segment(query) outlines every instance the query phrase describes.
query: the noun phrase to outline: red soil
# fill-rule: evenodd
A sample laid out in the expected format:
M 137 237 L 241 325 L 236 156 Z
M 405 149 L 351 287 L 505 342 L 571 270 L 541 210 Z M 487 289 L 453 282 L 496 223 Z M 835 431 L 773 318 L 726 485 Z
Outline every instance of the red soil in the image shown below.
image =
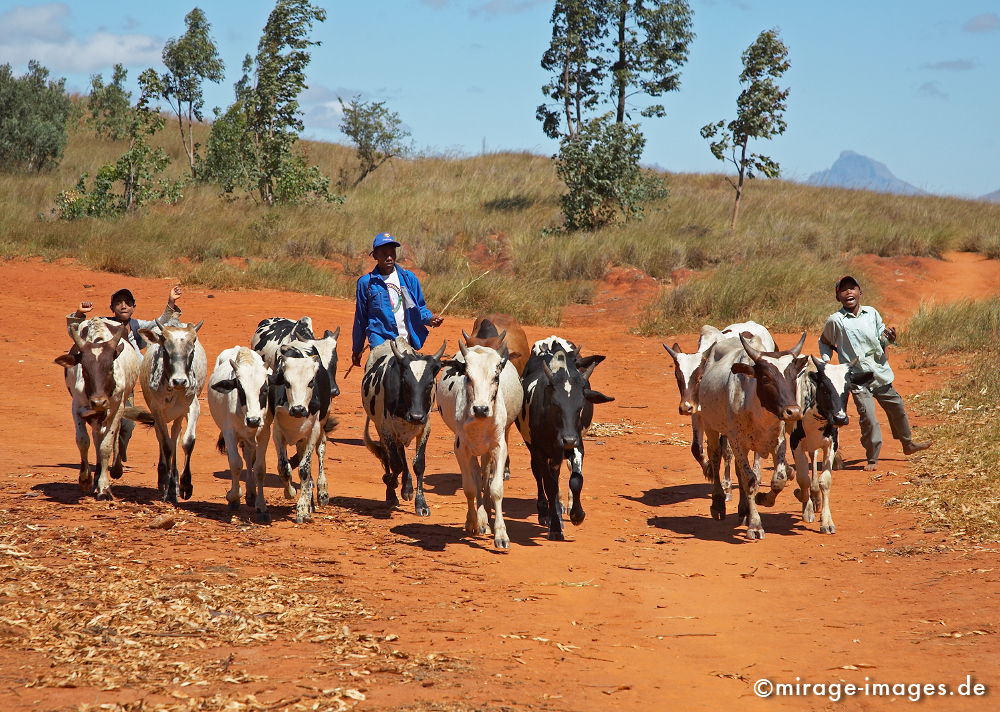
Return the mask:
M 275 518 L 268 539 L 249 549 L 237 526 L 205 515 L 225 508 L 225 458 L 213 450 L 217 429 L 204 405 L 194 460 L 194 498 L 177 509 L 178 528 L 153 532 L 128 511 L 128 498 L 155 486 L 155 437 L 138 430 L 115 504 L 76 496 L 76 453 L 61 370 L 50 361 L 69 344 L 61 318 L 84 298 L 102 305 L 113 290 L 126 285 L 139 297 L 139 315 L 157 315 L 170 282 L 134 279 L 63 265 L 19 261 L 0 264 L 0 319 L 5 398 L 0 404 L 6 453 L 0 475 L 0 508 L 24 511 L 48 525 L 77 526 L 162 567 L 224 564 L 238 571 L 325 577 L 314 585 L 360 597 L 375 618 L 351 623 L 357 630 L 400 636 L 394 645 L 411 654 L 444 653 L 469 664 L 463 672 L 441 672 L 420 684 L 378 671 L 358 683 L 368 696 L 357 709 L 386 709 L 432 701 L 483 708 L 555 710 L 658 709 L 716 710 L 737 702 L 742 710 L 883 709 L 887 698 L 853 697 L 837 705 L 822 696 L 757 699 L 749 686 L 760 677 L 782 682 L 961 683 L 967 674 L 992 687 L 1000 686 L 1000 571 L 996 550 L 977 548 L 930 526 L 916 513 L 883 507 L 884 500 L 906 490 L 910 466 L 893 440 L 886 444 L 880 472 L 863 473 L 855 423 L 841 436 L 850 469 L 836 473 L 832 495 L 838 534 L 823 537 L 815 524 L 804 524 L 790 490 L 763 517 L 766 540 L 746 542 L 732 515 L 723 523 L 708 518 L 708 488 L 687 449 L 688 422 L 677 414 L 675 385 L 659 340 L 624 333 L 629 309 L 614 310 L 606 292 L 635 308 L 634 283 L 601 285 L 597 308 L 569 315 L 563 328 L 526 328 L 530 340 L 558 332 L 609 358 L 594 372 L 594 386 L 618 399 L 597 409 L 597 421 L 630 425 L 631 432 L 588 439 L 584 494 L 588 519 L 561 543 L 547 541 L 534 516 L 535 489 L 520 436 L 512 433 L 511 474 L 504 503 L 512 545 L 508 553 L 494 552 L 489 538 L 463 536 L 465 503 L 448 430 L 436 416 L 428 449 L 427 486 L 431 517 L 420 520 L 408 505 L 386 516 L 379 466 L 361 444 L 360 372 L 340 380 L 339 427 L 326 451 L 332 501 L 311 524 L 295 525 L 277 488 L 267 489 Z M 282 292 L 213 292 L 189 288 L 180 301 L 187 319 L 206 319 L 201 335 L 212 363 L 220 349 L 246 342 L 261 317 L 310 315 L 319 330 L 341 326 L 348 339 L 353 309 L 351 302 Z M 884 311 L 902 324 L 921 298 L 979 297 L 1000 291 L 998 264 L 959 254 L 948 261 L 863 259 L 880 284 Z M 237 648 L 234 665 L 269 676 L 264 681 L 197 689 L 199 695 L 256 693 L 261 700 L 276 699 L 306 684 L 334 686 L 338 679 L 316 646 L 277 640 L 252 651 Z M 141 698 L 140 690 L 24 688 L 45 664 L 4 643 L 0 651 L 0 710 L 33 710 Z M 897 354 L 898 388 L 906 396 L 929 389 L 947 375 L 943 366 L 911 370 Z M 927 709 L 991 709 L 996 692 L 988 697 L 935 699 Z M 451 346 L 473 320 L 451 316 L 429 341 L 435 349 L 445 336 Z M 693 335 L 675 335 L 691 346 Z

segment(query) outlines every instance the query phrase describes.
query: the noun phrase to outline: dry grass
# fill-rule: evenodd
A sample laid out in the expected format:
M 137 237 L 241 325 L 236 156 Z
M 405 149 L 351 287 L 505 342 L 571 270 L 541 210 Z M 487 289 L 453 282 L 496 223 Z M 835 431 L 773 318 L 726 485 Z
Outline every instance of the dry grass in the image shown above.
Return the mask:
M 248 199 L 222 200 L 215 187 L 192 185 L 176 206 L 159 206 L 114 221 L 84 220 L 70 223 L 38 219 L 48 214 L 59 191 L 73 186 L 79 175 L 117 157 L 124 146 L 97 139 L 85 128 L 72 131 L 64 162 L 51 173 L 0 176 L 0 256 L 76 257 L 89 266 L 135 276 L 178 276 L 190 283 L 229 288 L 280 287 L 294 291 L 349 296 L 353 279 L 371 265 L 366 253 L 372 235 L 385 229 L 396 233 L 406 245 L 402 255 L 431 276 L 424 284 L 433 310 L 486 267 L 468 259 L 494 235 L 503 234 L 509 249 L 504 268 L 458 298 L 452 312 L 506 311 L 529 323 L 556 324 L 564 304 L 588 301 L 593 283 L 612 265 L 630 265 L 664 281 L 678 268 L 697 269 L 752 264 L 779 255 L 791 255 L 829 282 L 826 268 L 845 254 L 870 251 L 882 255 L 934 255 L 960 248 L 1000 254 L 1000 206 L 949 198 L 892 196 L 771 181 L 756 181 L 748 190 L 740 225 L 734 234 L 726 229 L 733 192 L 719 175 L 670 174 L 670 199 L 649 207 L 645 221 L 591 233 L 547 233 L 560 222 L 558 199 L 563 189 L 547 157 L 503 152 L 471 157 L 420 156 L 386 165 L 349 193 L 343 206 L 326 205 L 263 207 Z M 334 144 L 303 143 L 309 158 L 331 177 L 355 167 L 352 149 Z M 764 273 L 750 269 L 743 280 L 752 289 L 733 293 L 721 308 L 745 318 Z M 157 139 L 173 158 L 172 174 L 182 176 L 184 163 L 181 145 L 169 126 Z M 726 321 L 712 299 L 691 305 L 690 319 Z M 814 310 L 780 316 L 789 326 L 814 319 Z M 799 281 L 769 285 L 787 294 Z M 650 318 L 646 329 L 666 329 L 666 322 Z M 250 258 L 246 270 L 234 266 L 230 258 Z M 207 127 L 200 126 L 195 137 L 204 144 Z
M 959 352 L 964 363 L 961 373 L 941 389 L 923 394 L 912 402 L 915 409 L 938 420 L 939 424 L 924 428 L 920 433 L 934 439 L 936 446 L 914 459 L 914 485 L 900 503 L 926 511 L 930 522 L 948 527 L 955 535 L 983 541 L 1000 541 L 1000 378 L 1000 298 L 976 302 L 966 302 L 935 307 L 924 306 L 909 324 L 908 342 L 921 345 L 926 355 Z

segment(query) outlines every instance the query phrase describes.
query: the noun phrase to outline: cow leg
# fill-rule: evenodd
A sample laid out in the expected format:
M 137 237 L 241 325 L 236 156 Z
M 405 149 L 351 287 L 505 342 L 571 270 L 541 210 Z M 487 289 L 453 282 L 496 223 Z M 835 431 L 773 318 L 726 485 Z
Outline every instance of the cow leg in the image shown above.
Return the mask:
M 507 549 L 510 544 L 502 511 L 502 503 L 504 491 L 504 480 L 503 476 L 505 464 L 508 459 L 506 442 L 502 439 L 499 445 L 491 454 L 490 461 L 490 468 L 485 474 L 489 481 L 489 493 L 494 514 L 494 543 L 497 548 Z
M 287 456 L 287 445 L 280 427 L 275 427 L 273 433 L 273 440 L 276 452 L 278 463 L 278 473 L 284 484 L 284 495 L 285 499 L 295 499 L 295 488 L 292 482 L 291 464 Z
M 430 512 L 424 496 L 423 479 L 425 468 L 425 457 L 426 445 L 430 432 L 429 421 L 422 430 L 418 440 L 413 461 L 413 470 L 416 481 L 416 489 L 414 503 L 415 513 L 419 516 L 424 517 L 429 516 Z
M 467 514 L 465 526 L 465 532 L 474 535 L 482 532 L 480 528 L 478 500 L 480 491 L 479 480 L 479 463 L 476 457 L 464 446 L 459 446 L 455 452 L 462 475 L 462 483 L 467 502 Z
M 240 483 L 243 478 L 243 465 L 247 455 L 246 446 L 237 442 L 234 435 L 224 433 L 226 453 L 230 471 L 231 485 L 226 495 L 229 512 L 234 513 L 239 510 L 240 496 Z M 242 448 L 243 458 L 240 453 Z
M 71 407 L 75 430 L 75 438 L 80 454 L 80 465 L 78 479 L 81 490 L 85 493 L 90 493 L 93 487 L 93 475 L 89 463 L 90 436 L 87 430 L 87 423 L 81 418 L 77 414 L 75 406 Z
M 792 492 L 802 505 L 802 517 L 804 522 L 814 522 L 814 507 L 812 498 L 810 494 L 812 486 L 812 478 L 813 467 L 804 444 L 799 444 L 793 451 L 793 459 L 796 476 L 797 488 Z
M 186 418 L 182 416 L 172 423 L 168 439 L 169 445 L 169 457 L 167 465 L 167 495 L 164 500 L 176 505 L 178 501 L 179 479 L 177 463 L 178 457 L 178 448 L 180 444 L 180 436 L 185 424 Z
M 837 530 L 832 517 L 830 503 L 830 491 L 832 484 L 832 473 L 833 461 L 836 450 L 829 442 L 823 452 L 823 469 L 819 476 L 818 486 L 822 503 L 820 533 L 829 534 L 834 534 Z
M 316 448 L 317 465 L 316 494 L 316 502 L 321 506 L 326 506 L 329 502 L 328 486 L 325 471 L 325 458 L 326 438 L 322 423 L 320 426 L 320 435 L 317 441 Z M 313 507 L 314 512 L 316 507 Z
M 692 439 L 691 444 L 691 452 L 696 462 L 701 465 L 705 478 L 711 480 L 711 475 L 708 469 L 708 458 L 703 447 L 703 430 L 700 416 L 696 413 L 691 416 Z
M 510 479 L 510 459 L 508 455 L 505 462 L 503 478 L 506 481 Z
M 734 450 L 734 456 L 741 490 L 740 503 L 740 524 L 746 524 L 747 528 L 745 536 L 749 539 L 764 539 L 764 532 L 756 505 L 756 496 L 759 485 L 759 459 L 755 458 L 754 467 L 749 466 L 747 458 L 749 452 L 737 446 Z
M 384 437 L 382 443 L 386 453 L 386 463 L 388 468 L 383 478 L 386 488 L 385 500 L 387 505 L 390 509 L 398 506 L 400 502 L 396 492 L 400 471 L 405 468 L 405 452 L 396 440 Z
M 299 473 L 300 481 L 299 494 L 296 506 L 296 523 L 300 524 L 312 520 L 313 496 L 313 480 L 311 470 L 313 447 L 312 443 L 308 443 L 299 465 Z
M 271 519 L 264 494 L 264 483 L 266 475 L 266 455 L 269 437 L 268 424 L 257 433 L 255 448 L 256 452 L 253 464 L 254 485 L 256 491 L 253 500 L 258 520 L 262 523 L 269 524 Z M 250 505 L 249 481 L 247 499 Z
M 98 426 L 95 438 L 95 447 L 98 456 L 97 469 L 97 477 L 95 485 L 95 498 L 99 500 L 112 500 L 113 496 L 111 492 L 109 473 L 110 465 L 114 460 L 117 435 L 113 418 L 110 427 L 103 424 Z
M 253 506 L 255 501 L 255 490 L 256 484 L 254 479 L 255 475 L 254 470 L 257 453 L 256 443 L 242 443 L 241 448 L 242 455 L 245 467 L 242 478 L 244 485 L 244 497 L 248 506 Z
M 758 493 L 755 498 L 755 504 L 762 506 L 770 507 L 775 504 L 776 498 L 788 483 L 786 459 L 786 440 L 784 434 L 784 427 L 772 455 L 775 466 L 769 492 Z M 759 457 L 755 466 L 759 473 Z
M 724 461 L 724 468 L 722 476 L 721 485 L 725 495 L 725 501 L 730 501 L 732 494 L 732 480 L 731 475 L 733 467 L 733 454 L 730 442 L 728 436 L 722 435 L 720 438 L 722 457 Z
M 562 527 L 561 505 L 559 501 L 558 480 L 562 457 L 561 453 L 558 457 L 547 459 L 547 471 L 543 481 L 550 514 L 548 539 L 561 541 L 565 539 Z
M 581 439 L 580 445 L 571 452 L 567 459 L 569 461 L 571 470 L 569 479 L 570 503 L 570 521 L 577 526 L 583 523 L 586 515 L 582 507 L 582 496 L 583 476 L 582 469 L 584 454 L 584 447 Z
M 710 506 L 710 514 L 713 519 L 722 520 L 726 517 L 726 502 L 729 498 L 728 490 L 724 491 L 722 481 L 720 477 L 720 465 L 723 447 L 727 448 L 726 439 L 715 432 L 709 430 L 706 434 L 707 455 L 708 461 L 706 472 L 712 483 L 712 502 Z
M 192 401 L 187 414 L 186 423 L 180 444 L 185 456 L 183 471 L 181 475 L 179 493 L 182 499 L 189 500 L 193 493 L 190 465 L 191 457 L 196 440 L 196 429 L 200 414 L 200 405 L 196 396 Z
M 548 460 L 546 456 L 532 447 L 530 451 L 531 457 L 531 470 L 536 482 L 537 490 L 537 501 L 536 501 L 539 525 L 548 527 L 550 514 L 548 503 L 544 488 L 544 480 L 548 472 Z

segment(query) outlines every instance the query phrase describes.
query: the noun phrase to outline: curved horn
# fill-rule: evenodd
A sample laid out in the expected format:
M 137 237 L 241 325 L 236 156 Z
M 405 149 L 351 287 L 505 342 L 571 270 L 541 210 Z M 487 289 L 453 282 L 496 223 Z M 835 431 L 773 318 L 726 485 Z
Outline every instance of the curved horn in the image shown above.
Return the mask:
M 463 329 L 462 328 L 461 334 L 462 332 L 463 340 L 467 345 L 471 338 L 467 332 Z
M 672 358 L 676 361 L 678 357 L 677 356 L 677 352 L 679 349 L 679 344 L 675 343 L 673 347 L 669 347 L 665 344 L 661 343 L 662 346 Z
M 403 356 L 399 350 L 394 339 L 390 339 L 389 341 L 392 352 L 394 356 L 397 361 L 403 361 Z
M 154 322 L 158 328 L 163 329 L 165 325 L 161 320 L 162 316 L 161 317 L 157 317 L 154 321 Z
M 791 350 L 791 355 L 796 357 L 799 356 L 806 339 L 806 333 L 804 330 L 799 340 L 795 346 Z
M 505 339 L 506 339 L 507 334 L 507 330 L 505 328 L 503 331 L 499 333 L 498 337 L 499 341 L 498 343 L 503 344 Z
M 547 379 L 550 383 L 553 381 L 554 375 L 552 370 L 547 362 L 543 360 L 542 365 L 543 372 Z
M 822 361 L 811 355 L 810 358 L 813 364 L 818 371 L 822 373 L 825 367 L 826 363 Z
M 84 347 L 84 342 L 79 333 L 79 328 L 86 322 L 81 322 L 77 324 L 70 324 L 67 329 L 68 332 L 75 345 L 82 351 Z
M 740 332 L 739 337 L 741 342 L 748 356 L 756 363 L 760 359 L 761 352 L 756 349 L 749 344 L 748 339 Z
M 459 344 L 459 348 L 463 358 L 467 358 L 467 346 L 465 342 L 460 340 Z
M 440 360 L 445 351 L 447 341 L 445 339 L 438 351 L 434 353 L 433 358 L 436 360 Z

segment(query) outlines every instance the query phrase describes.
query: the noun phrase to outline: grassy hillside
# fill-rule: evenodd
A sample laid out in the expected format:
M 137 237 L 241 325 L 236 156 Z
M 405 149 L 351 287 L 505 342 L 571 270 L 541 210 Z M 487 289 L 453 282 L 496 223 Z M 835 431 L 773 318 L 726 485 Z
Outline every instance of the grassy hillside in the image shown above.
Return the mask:
M 799 297 L 794 308 L 771 310 L 762 318 L 777 327 L 810 325 L 828 308 L 828 285 L 843 270 L 845 256 L 861 251 L 889 255 L 935 255 L 950 249 L 972 249 L 1000 256 L 1000 205 L 933 197 L 901 197 L 767 181 L 750 184 L 737 232 L 726 231 L 733 192 L 719 175 L 668 174 L 671 198 L 648 209 L 646 220 L 593 233 L 546 234 L 543 229 L 560 224 L 558 201 L 562 188 L 546 156 L 499 153 L 467 158 L 421 157 L 384 166 L 348 195 L 343 206 L 262 207 L 247 199 L 224 201 L 213 186 L 192 186 L 176 206 L 157 206 L 117 220 L 58 221 L 47 217 L 57 193 L 74 185 L 79 175 L 119 156 L 124 146 L 95 138 L 86 128 L 73 131 L 63 162 L 54 172 L 37 175 L 0 175 L 0 256 L 76 257 L 88 266 L 137 276 L 170 276 L 216 288 L 270 287 L 341 296 L 352 296 L 354 278 L 369 268 L 368 247 L 375 232 L 391 230 L 406 244 L 401 256 L 430 275 L 424 281 L 430 307 L 438 308 L 464 284 L 492 265 L 495 271 L 463 293 L 450 311 L 465 312 L 487 309 L 510 312 L 529 322 L 556 324 L 563 304 L 588 301 L 594 284 L 611 264 L 632 265 L 669 284 L 672 272 L 680 268 L 706 270 L 707 277 L 664 295 L 644 321 L 646 331 L 660 332 L 697 324 L 724 313 L 743 319 L 789 294 L 799 295 L 816 282 L 822 309 Z M 335 179 L 342 169 L 354 171 L 353 150 L 334 144 L 304 143 L 309 158 Z M 158 138 L 174 159 L 172 174 L 183 174 L 184 157 L 172 123 Z

